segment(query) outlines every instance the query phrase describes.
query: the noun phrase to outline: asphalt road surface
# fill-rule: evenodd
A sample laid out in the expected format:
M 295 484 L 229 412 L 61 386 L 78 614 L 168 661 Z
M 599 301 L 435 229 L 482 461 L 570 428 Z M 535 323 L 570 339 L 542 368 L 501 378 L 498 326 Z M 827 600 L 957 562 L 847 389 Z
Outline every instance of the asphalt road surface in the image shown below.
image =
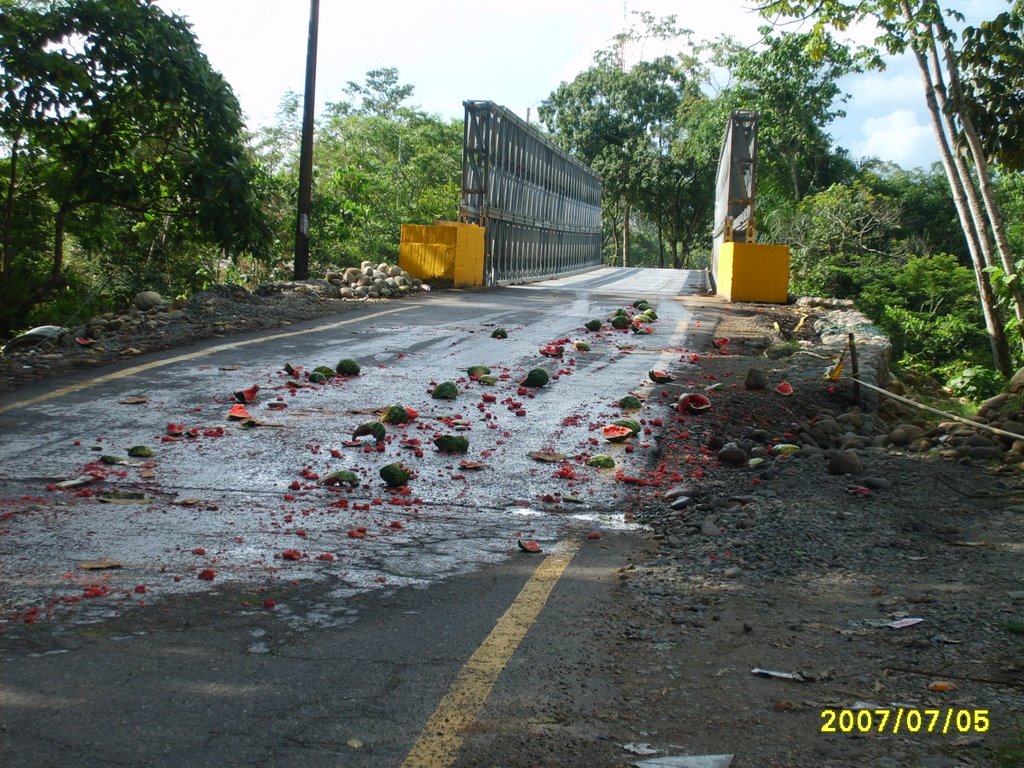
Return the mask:
M 0 399 L 0 660 L 0 766 L 226 766 L 452 766 L 485 705 L 500 708 L 500 696 L 522 696 L 531 675 L 572 665 L 563 694 L 577 708 L 607 706 L 614 696 L 597 672 L 591 632 L 600 619 L 587 613 L 608 590 L 631 542 L 626 475 L 642 473 L 651 459 L 656 423 L 628 444 L 608 444 L 599 427 L 625 415 L 615 401 L 628 392 L 659 397 L 646 372 L 679 363 L 715 320 L 693 315 L 679 297 L 703 291 L 703 273 L 606 269 L 534 285 L 475 291 L 447 291 L 254 336 L 234 338 L 135 361 L 128 367 L 22 390 Z M 581 328 L 638 298 L 648 298 L 659 312 L 651 334 Z M 409 425 L 389 425 L 383 443 L 352 432 L 393 403 L 411 407 L 419 414 Z M 345 357 L 360 361 L 361 375 L 315 385 L 284 371 L 285 362 L 306 372 Z M 228 418 L 236 391 L 260 387 L 248 410 L 256 426 Z M 403 489 L 387 488 L 378 469 L 398 461 L 416 473 Z M 431 440 L 449 434 L 469 438 L 466 454 L 439 453 Z M 357 474 L 358 487 L 324 485 L 325 475 L 344 468 Z M 551 374 L 547 387 L 523 389 L 518 382 L 537 366 Z M 584 457 L 601 452 L 614 455 L 618 471 L 587 468 Z M 499 380 L 488 386 L 465 375 L 470 365 L 488 365 Z M 458 384 L 455 400 L 434 399 L 429 392 L 443 380 Z M 565 347 L 561 357 L 544 356 L 540 349 L 556 341 Z M 543 462 L 529 453 L 565 453 L 563 461 Z M 535 540 L 543 552 L 527 555 L 517 542 Z M 153 456 L 128 456 L 136 445 L 149 448 Z M 491 338 L 498 326 L 507 329 L 508 339 Z

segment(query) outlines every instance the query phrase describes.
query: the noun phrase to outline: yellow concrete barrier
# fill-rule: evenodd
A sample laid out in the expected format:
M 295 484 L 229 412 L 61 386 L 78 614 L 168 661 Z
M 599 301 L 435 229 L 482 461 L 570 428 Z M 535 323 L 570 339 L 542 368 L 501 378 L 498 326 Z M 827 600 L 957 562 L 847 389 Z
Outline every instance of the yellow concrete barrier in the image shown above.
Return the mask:
M 484 269 L 485 229 L 478 225 L 454 222 L 439 222 L 432 225 L 402 224 L 399 254 L 399 266 L 415 277 L 425 280 L 438 280 L 449 281 L 455 287 L 483 285 Z
M 716 282 L 717 293 L 730 301 L 741 301 L 775 303 L 787 303 L 788 296 L 790 256 L 788 246 L 755 243 L 725 242 L 719 246 Z

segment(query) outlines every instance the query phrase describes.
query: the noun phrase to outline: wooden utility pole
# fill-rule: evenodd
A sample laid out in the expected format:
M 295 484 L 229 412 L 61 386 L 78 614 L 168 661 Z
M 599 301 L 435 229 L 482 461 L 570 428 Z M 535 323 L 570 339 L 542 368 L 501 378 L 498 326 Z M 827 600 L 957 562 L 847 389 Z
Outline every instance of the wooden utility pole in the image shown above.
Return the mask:
M 304 103 L 300 157 L 298 207 L 293 275 L 295 280 L 306 280 L 309 276 L 309 244 L 312 182 L 314 111 L 319 8 L 319 0 L 311 0 L 304 99 Z

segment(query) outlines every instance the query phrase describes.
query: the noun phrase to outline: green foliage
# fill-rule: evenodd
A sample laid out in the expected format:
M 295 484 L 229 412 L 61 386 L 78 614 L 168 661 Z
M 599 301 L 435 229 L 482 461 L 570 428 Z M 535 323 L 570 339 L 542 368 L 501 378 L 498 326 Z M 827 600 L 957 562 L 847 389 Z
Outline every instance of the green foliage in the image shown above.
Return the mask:
M 971 119 L 983 140 L 987 154 L 997 159 L 1003 166 L 1017 170 L 1024 170 L 1024 8 L 1018 3 L 993 19 L 965 29 L 959 59 L 966 100 Z
M 263 214 L 253 188 L 258 174 L 243 145 L 240 107 L 226 82 L 209 65 L 187 23 L 152 4 L 125 0 L 69 0 L 42 5 L 14 5 L 0 14 L 0 137 L 7 152 L 3 204 L 3 293 L 18 297 L 0 320 L 6 330 L 23 321 L 32 308 L 73 282 L 74 273 L 89 274 L 88 255 L 103 252 L 116 269 L 137 262 L 168 229 L 168 222 L 189 221 L 183 230 L 189 243 L 217 248 L 230 254 L 260 250 L 266 241 Z M 17 210 L 29 207 L 48 234 L 25 241 L 15 225 Z
M 840 106 L 848 98 L 839 87 L 839 79 L 861 69 L 848 48 L 826 35 L 786 33 L 774 34 L 770 27 L 762 27 L 762 45 L 752 48 L 726 38 L 712 46 L 714 64 L 727 69 L 733 81 L 718 96 L 732 109 L 755 109 L 759 111 L 758 142 L 759 146 L 758 187 L 763 199 L 796 200 L 852 176 L 852 167 L 842 151 L 834 149 L 825 128 L 836 118 L 845 115 Z
M 648 14 L 641 14 L 644 30 L 632 29 L 620 37 L 612 48 L 596 52 L 593 64 L 571 82 L 561 84 L 538 109 L 541 122 L 549 129 L 554 140 L 600 174 L 604 187 L 604 229 L 609 263 L 625 248 L 626 219 L 637 237 L 630 240 L 629 264 L 665 264 L 669 253 L 678 266 L 680 248 L 686 250 L 709 231 L 707 215 L 712 206 L 714 166 L 672 151 L 681 131 L 677 116 L 680 110 L 704 99 L 700 87 L 703 73 L 692 56 L 662 56 L 652 60 L 641 60 L 629 68 L 622 66 L 621 56 L 624 45 L 646 39 L 675 40 L 688 34 L 676 28 L 674 16 L 658 21 Z
M 979 402 L 1000 392 L 1006 383 L 1005 379 L 997 372 L 988 367 L 957 363 L 937 369 L 946 377 L 946 385 L 956 396 L 966 398 L 975 402 Z
M 314 183 L 311 217 L 311 265 L 322 269 L 356 265 L 364 259 L 376 262 L 397 260 L 401 224 L 456 219 L 459 204 L 462 154 L 462 121 L 446 120 L 406 104 L 413 92 L 412 85 L 400 85 L 396 69 L 387 68 L 368 71 L 364 85 L 350 82 L 345 90 L 348 100 L 330 104 L 314 135 Z M 259 132 L 254 147 L 264 166 L 272 172 L 272 206 L 276 240 L 285 252 L 294 247 L 294 213 L 290 205 L 297 191 L 300 99 L 288 93 L 282 103 L 276 124 Z

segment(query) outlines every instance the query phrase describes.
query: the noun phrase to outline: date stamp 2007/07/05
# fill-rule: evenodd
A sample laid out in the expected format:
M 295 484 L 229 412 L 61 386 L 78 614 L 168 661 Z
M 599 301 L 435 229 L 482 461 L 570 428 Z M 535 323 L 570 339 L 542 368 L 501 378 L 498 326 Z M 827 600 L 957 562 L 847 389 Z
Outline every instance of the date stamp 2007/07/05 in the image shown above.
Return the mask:
M 899 708 L 892 709 L 883 708 L 873 709 L 825 709 L 821 711 L 821 733 L 861 734 L 874 733 L 880 734 L 921 733 L 949 734 L 984 733 L 988 731 L 990 726 L 989 709 L 927 708 Z

